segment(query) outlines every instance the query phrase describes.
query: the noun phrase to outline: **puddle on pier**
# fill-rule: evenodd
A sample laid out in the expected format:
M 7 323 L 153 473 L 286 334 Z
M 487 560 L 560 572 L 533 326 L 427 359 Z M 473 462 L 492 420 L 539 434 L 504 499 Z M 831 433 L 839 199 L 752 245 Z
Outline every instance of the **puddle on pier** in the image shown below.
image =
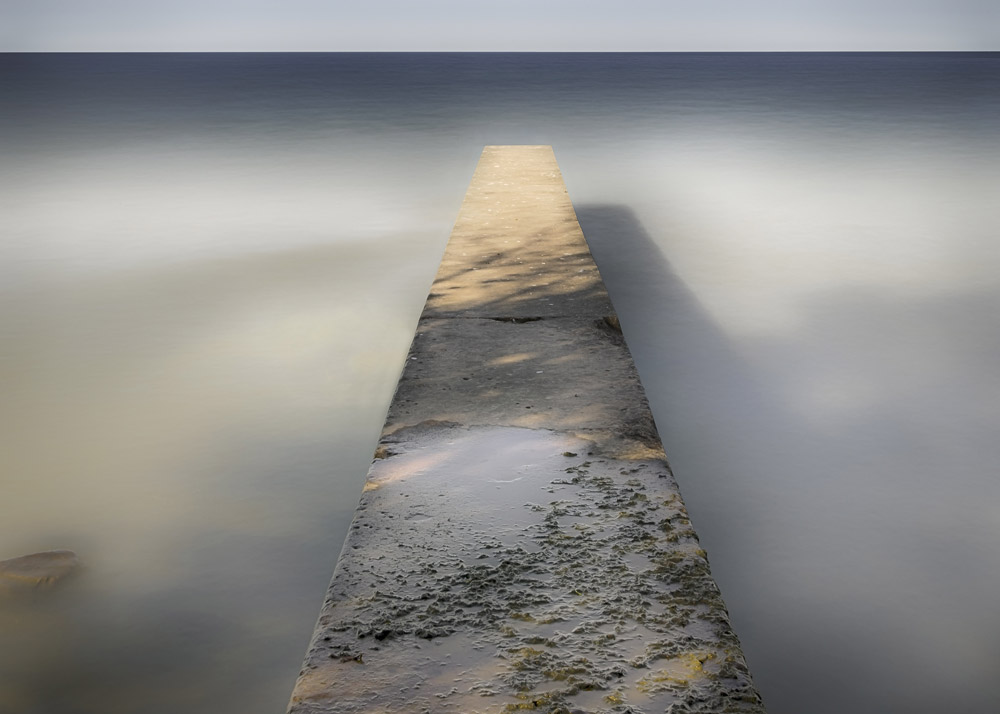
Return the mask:
M 725 609 L 665 461 L 627 461 L 602 458 L 586 440 L 549 431 L 518 428 L 463 428 L 436 422 L 405 429 L 383 439 L 333 583 L 293 701 L 292 712 L 390 711 L 398 709 L 472 713 L 530 710 L 549 712 L 656 711 L 677 703 L 697 712 L 704 704 L 725 712 L 759 712 L 759 705 Z

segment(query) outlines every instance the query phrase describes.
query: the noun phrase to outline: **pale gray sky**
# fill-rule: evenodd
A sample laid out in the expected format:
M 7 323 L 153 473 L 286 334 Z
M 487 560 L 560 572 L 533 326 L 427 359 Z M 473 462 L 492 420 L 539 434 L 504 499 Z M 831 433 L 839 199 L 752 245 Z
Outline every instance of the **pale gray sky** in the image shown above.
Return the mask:
M 1000 50 L 1000 0 L 563 0 L 175 0 L 169 3 L 146 0 L 0 0 L 0 51 L 382 51 L 521 51 L 870 50 Z

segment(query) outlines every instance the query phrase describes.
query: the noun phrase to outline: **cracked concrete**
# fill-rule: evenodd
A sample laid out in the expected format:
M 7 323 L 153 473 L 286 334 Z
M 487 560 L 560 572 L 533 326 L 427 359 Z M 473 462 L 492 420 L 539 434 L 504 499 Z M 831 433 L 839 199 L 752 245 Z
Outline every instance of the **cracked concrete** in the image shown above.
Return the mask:
M 289 706 L 291 714 L 347 712 L 717 712 L 764 712 L 723 603 L 667 463 L 639 380 L 602 281 L 582 235 L 550 146 L 486 147 L 467 194 L 408 355 L 364 491 Z

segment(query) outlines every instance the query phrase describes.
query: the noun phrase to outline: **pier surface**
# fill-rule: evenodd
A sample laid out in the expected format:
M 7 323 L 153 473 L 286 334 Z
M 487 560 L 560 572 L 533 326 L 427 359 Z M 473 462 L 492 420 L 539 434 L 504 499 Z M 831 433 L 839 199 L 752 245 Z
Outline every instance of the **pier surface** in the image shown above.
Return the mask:
M 346 712 L 664 712 L 764 712 L 727 613 L 668 466 L 643 391 L 602 280 L 581 231 L 550 146 L 488 146 L 483 151 L 417 329 L 351 529 L 339 561 L 289 707 L 291 714 Z

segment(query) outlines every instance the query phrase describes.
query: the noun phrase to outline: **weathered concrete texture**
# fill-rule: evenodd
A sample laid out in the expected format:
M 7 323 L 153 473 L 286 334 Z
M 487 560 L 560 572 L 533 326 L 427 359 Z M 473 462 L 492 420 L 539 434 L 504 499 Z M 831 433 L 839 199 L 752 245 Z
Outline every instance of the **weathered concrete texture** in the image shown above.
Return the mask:
M 430 420 L 482 425 L 546 428 L 589 437 L 607 454 L 662 458 L 662 451 L 644 393 L 619 331 L 604 316 L 552 317 L 523 323 L 506 320 L 425 318 L 420 321 L 409 358 L 387 418 L 386 432 Z
M 550 147 L 486 147 L 468 192 L 411 348 L 368 479 L 288 711 L 298 714 L 338 712 L 763 712 L 735 635 L 665 459 L 639 380 L 602 282 L 584 241 Z

